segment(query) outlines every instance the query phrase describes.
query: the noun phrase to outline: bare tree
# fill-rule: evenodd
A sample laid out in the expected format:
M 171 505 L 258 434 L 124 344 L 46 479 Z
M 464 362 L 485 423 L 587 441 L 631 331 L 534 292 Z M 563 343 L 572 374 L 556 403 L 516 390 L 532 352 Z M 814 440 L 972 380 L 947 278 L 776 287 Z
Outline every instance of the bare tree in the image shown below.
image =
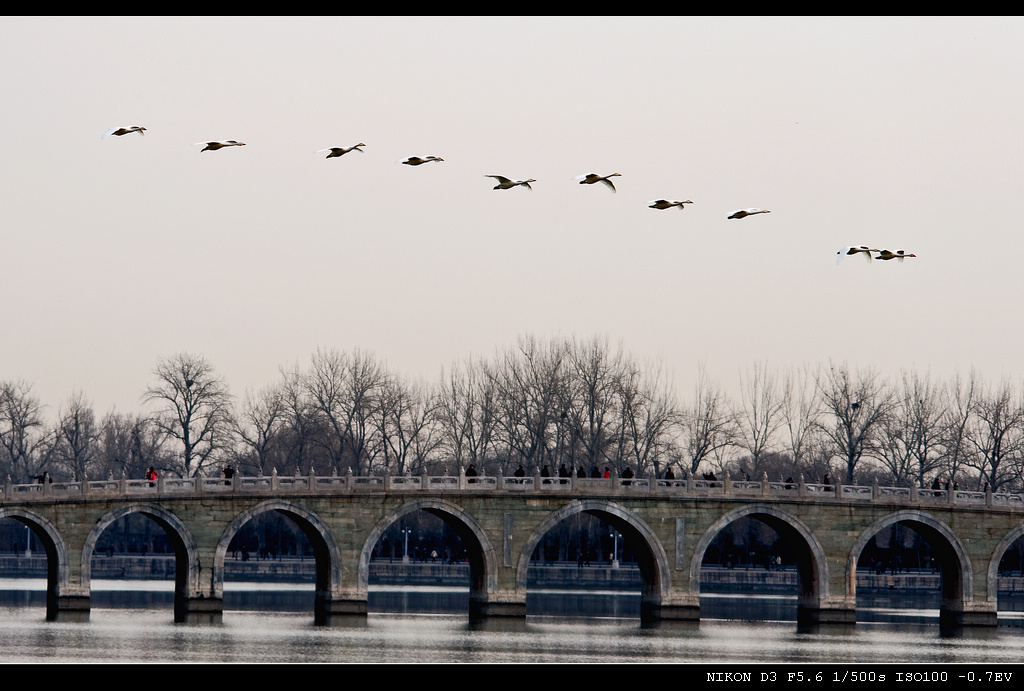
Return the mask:
M 790 370 L 784 379 L 782 401 L 783 405 L 782 412 L 787 442 L 786 447 L 791 459 L 791 474 L 804 471 L 808 457 L 820 458 L 820 449 L 822 445 L 820 437 L 820 419 L 823 411 L 821 398 L 817 394 L 818 372 L 812 372 L 807 366 L 798 370 Z M 818 476 L 819 467 L 815 466 L 812 478 Z
M 43 430 L 42 405 L 38 398 L 31 393 L 31 385 L 23 381 L 17 382 L 0 382 L 0 455 L 0 460 L 6 468 L 8 475 L 16 482 L 26 482 L 39 473 L 44 459 L 40 452 L 49 445 L 50 435 L 45 433 L 36 433 Z
M 170 461 L 170 456 L 166 451 L 164 441 L 165 437 L 147 417 L 137 414 L 123 414 L 112 412 L 105 415 L 100 425 L 97 447 L 96 471 L 98 478 L 143 477 L 146 470 L 151 466 L 162 472 L 174 466 Z
M 970 434 L 976 400 L 979 396 L 982 385 L 979 381 L 976 373 L 972 370 L 965 383 L 958 372 L 947 387 L 948 403 L 940 422 L 940 433 L 943 452 L 941 456 L 940 473 L 950 481 L 959 475 L 968 462 L 975 453 L 974 447 L 970 440 Z
M 378 409 L 380 434 L 383 441 L 384 466 L 389 471 L 400 475 L 410 472 L 420 472 L 428 456 L 440 443 L 440 437 L 433 425 L 437 397 L 421 383 L 410 385 L 394 377 L 389 377 L 383 386 L 380 405 Z
M 328 467 L 337 467 L 332 455 L 324 459 L 318 456 L 317 451 L 331 447 L 324 439 L 327 435 L 318 418 L 317 411 L 308 394 L 306 378 L 297 367 L 288 371 L 282 370 L 282 380 L 279 390 L 281 395 L 282 413 L 281 446 L 277 459 L 282 464 L 302 468 L 313 467 L 318 460 Z M 270 468 L 263 468 L 262 472 L 266 473 L 274 469 L 272 464 Z
M 994 390 L 985 390 L 976 398 L 973 413 L 973 423 L 968 430 L 968 438 L 977 452 L 966 461 L 966 465 L 975 468 L 979 474 L 979 485 L 987 482 L 992 492 L 1015 479 L 1015 460 L 1024 448 L 1024 429 L 1024 410 L 1018 392 L 1005 380 Z
M 871 453 L 879 425 L 892 408 L 892 395 L 875 372 L 862 373 L 855 380 L 845 365 L 839 366 L 831 365 L 819 380 L 818 387 L 827 416 L 821 424 L 822 431 L 831 442 L 836 453 L 845 463 L 846 483 L 853 483 L 856 468 L 866 453 Z
M 453 365 L 449 372 L 442 375 L 435 413 L 441 428 L 442 444 L 449 458 L 459 467 L 468 467 L 471 463 L 482 470 L 491 453 L 496 429 L 498 412 L 496 407 L 495 386 L 491 378 L 487 377 L 482 366 L 471 361 L 464 366 Z
M 684 412 L 682 420 L 683 448 L 689 473 L 695 474 L 703 461 L 713 459 L 722 460 L 722 453 L 735 442 L 736 424 L 727 399 L 719 387 L 710 381 L 703 366 L 700 366 L 693 405 Z
M 185 477 L 193 477 L 207 469 L 215 461 L 216 455 L 230 446 L 232 425 L 230 404 L 231 400 L 227 387 L 204 358 L 186 353 L 181 353 L 159 361 L 154 373 L 158 382 L 144 393 L 144 401 L 158 406 L 152 422 L 168 437 L 180 443 L 181 456 L 173 470 Z
M 927 476 L 940 467 L 942 462 L 943 442 L 942 422 L 948 411 L 948 397 L 944 387 L 937 383 L 932 382 L 929 376 L 920 376 L 915 372 L 910 375 L 903 374 L 903 392 L 900 405 L 906 411 L 901 415 L 911 423 L 905 438 L 914 462 L 914 481 L 918 487 L 924 487 Z
M 235 425 L 235 433 L 244 450 L 239 457 L 240 471 L 246 471 L 258 474 L 269 474 L 273 468 L 273 458 L 279 451 L 283 442 L 282 431 L 287 420 L 287 412 L 284 393 L 281 386 L 272 386 L 255 393 L 247 392 Z
M 606 342 L 596 338 L 588 342 L 571 341 L 563 344 L 567 364 L 562 392 L 565 397 L 559 416 L 559 428 L 567 433 L 560 441 L 560 455 L 572 466 L 579 464 L 593 469 L 603 463 L 611 463 L 621 472 L 624 453 L 613 451 L 617 446 L 615 439 L 621 438 L 622 419 L 618 408 L 625 358 L 621 348 L 613 353 Z
M 84 481 L 90 478 L 96 453 L 99 430 L 96 425 L 94 412 L 85 397 L 80 391 L 71 396 L 64 408 L 60 411 L 53 438 L 52 460 L 54 464 L 64 469 L 73 481 Z
M 502 472 L 508 475 L 508 465 L 522 463 L 528 472 L 554 462 L 553 451 L 558 448 L 557 439 L 565 428 L 559 429 L 565 409 L 565 350 L 553 343 L 543 348 L 534 338 L 523 338 L 516 348 L 506 350 L 496 364 L 486 367 L 485 371 L 494 386 L 499 413 L 499 442 L 504 445 L 505 455 Z
M 771 452 L 776 433 L 784 423 L 784 403 L 781 397 L 777 377 L 765 364 L 755 363 L 751 370 L 740 376 L 741 406 L 734 414 L 737 424 L 736 445 L 749 453 L 749 467 L 745 459 L 741 463 L 741 470 L 753 479 L 759 479 L 762 472 L 762 462 L 766 454 Z
M 621 428 L 626 439 L 625 447 L 632 463 L 636 465 L 638 475 L 644 474 L 650 467 L 659 478 L 671 462 L 674 438 L 678 434 L 681 415 L 673 396 L 663 381 L 660 368 L 645 371 L 636 365 L 629 365 L 619 380 L 620 411 L 622 419 Z
M 312 365 L 304 380 L 311 403 L 329 433 L 325 438 L 335 468 L 341 473 L 350 467 L 355 475 L 370 474 L 375 456 L 381 451 L 379 429 L 375 422 L 378 418 L 383 386 L 387 378 L 385 367 L 369 354 L 357 351 L 350 355 L 333 351 L 318 351 L 313 358 Z
M 349 415 L 347 421 L 347 436 L 356 465 L 357 472 L 371 473 L 374 461 L 383 448 L 383 441 L 375 431 L 373 420 L 381 403 L 383 388 L 389 377 L 385 367 L 371 355 L 357 350 L 353 354 L 350 360 L 348 382 Z

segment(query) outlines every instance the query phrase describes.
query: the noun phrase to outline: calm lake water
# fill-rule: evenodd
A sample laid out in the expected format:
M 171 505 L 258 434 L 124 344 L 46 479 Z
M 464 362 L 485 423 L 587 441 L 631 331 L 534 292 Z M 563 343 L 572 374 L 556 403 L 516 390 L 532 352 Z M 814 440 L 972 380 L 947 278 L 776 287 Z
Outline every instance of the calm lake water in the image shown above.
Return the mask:
M 640 624 L 638 595 L 618 592 L 543 591 L 530 594 L 526 620 L 491 620 L 478 624 L 468 622 L 468 594 L 464 589 L 436 588 L 370 587 L 370 615 L 343 626 L 317 627 L 312 624 L 312 585 L 226 583 L 222 624 L 174 624 L 170 582 L 95 581 L 89 622 L 46 622 L 42 580 L 0 579 L 0 663 L 13 663 L 495 663 L 701 663 L 702 676 L 706 665 L 743 665 L 767 663 L 808 663 L 909 663 L 933 665 L 980 663 L 1014 664 L 1024 660 L 1024 612 L 1000 611 L 998 629 L 941 632 L 938 626 L 938 609 L 929 602 L 896 608 L 891 601 L 867 602 L 856 627 L 837 630 L 799 631 L 794 597 L 710 595 L 703 598 L 700 624 Z

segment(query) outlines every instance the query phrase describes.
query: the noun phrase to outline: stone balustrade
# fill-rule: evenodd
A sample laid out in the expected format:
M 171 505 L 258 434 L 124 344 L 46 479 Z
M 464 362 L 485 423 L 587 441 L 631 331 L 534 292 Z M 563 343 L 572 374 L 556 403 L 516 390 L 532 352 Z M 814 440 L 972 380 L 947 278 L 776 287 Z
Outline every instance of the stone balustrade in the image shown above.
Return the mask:
M 770 481 L 765 475 L 760 481 L 724 479 L 710 480 L 694 477 L 671 479 L 647 477 L 613 478 L 544 477 L 539 474 L 527 477 L 444 475 L 391 475 L 369 476 L 341 475 L 319 476 L 312 472 L 307 475 L 280 475 L 275 471 L 269 476 L 200 477 L 186 478 L 160 477 L 155 481 L 128 478 L 84 481 L 0 485 L 0 504 L 107 499 L 114 497 L 177 496 L 231 494 L 346 494 L 376 492 L 401 493 L 448 492 L 539 493 L 603 495 L 654 495 L 661 498 L 682 497 L 703 497 L 770 498 L 786 501 L 866 502 L 876 504 L 911 504 L 1024 511 L 1024 494 L 984 491 L 810 483 L 799 481 Z

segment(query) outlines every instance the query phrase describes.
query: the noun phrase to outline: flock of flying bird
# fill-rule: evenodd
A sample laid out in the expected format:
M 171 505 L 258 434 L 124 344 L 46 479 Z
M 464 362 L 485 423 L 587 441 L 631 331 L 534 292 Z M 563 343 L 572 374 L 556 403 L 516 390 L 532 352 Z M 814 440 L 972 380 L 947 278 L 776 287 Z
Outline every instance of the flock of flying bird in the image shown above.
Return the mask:
M 906 258 L 917 256 L 911 253 L 906 253 L 902 250 L 891 251 L 887 249 L 872 249 L 865 246 L 851 246 L 840 249 L 837 253 L 837 264 L 843 260 L 846 256 L 861 254 L 869 263 L 873 259 L 888 260 L 897 259 L 900 263 Z
M 847 256 L 861 254 L 870 263 L 874 258 L 885 261 L 896 259 L 901 263 L 905 258 L 917 256 L 902 250 L 875 249 L 865 246 L 848 246 L 837 251 L 837 264 Z M 501 175 L 484 175 L 497 181 L 494 190 L 506 190 L 521 186 L 531 190 L 536 179 L 514 180 Z M 603 176 L 590 172 L 572 178 L 580 184 L 591 184 L 602 183 L 615 193 L 616 189 L 610 178 L 621 176 L 618 172 Z M 327 153 L 326 159 L 340 157 L 352 151 L 363 152 L 364 142 L 348 147 L 331 147 L 319 150 L 314 153 Z M 675 207 L 684 210 L 686 204 L 693 204 L 691 200 L 684 201 L 663 199 L 647 201 L 649 208 L 663 210 Z M 245 146 L 245 143 L 233 140 L 197 142 L 204 147 L 201 151 L 213 151 L 228 147 Z M 112 128 L 103 134 L 102 138 L 137 133 L 143 136 L 147 128 L 138 126 Z M 416 166 L 434 162 L 444 162 L 443 158 L 431 155 L 423 157 L 412 156 L 400 161 L 403 165 Z M 770 213 L 769 209 L 748 208 L 734 211 L 727 219 L 741 219 L 755 214 Z

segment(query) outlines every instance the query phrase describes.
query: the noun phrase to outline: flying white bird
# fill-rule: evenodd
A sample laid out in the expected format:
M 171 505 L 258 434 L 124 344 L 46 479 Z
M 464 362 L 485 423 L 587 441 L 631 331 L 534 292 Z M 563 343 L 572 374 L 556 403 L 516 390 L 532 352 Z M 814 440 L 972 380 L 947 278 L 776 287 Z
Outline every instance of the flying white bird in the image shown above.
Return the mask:
M 689 200 L 683 201 L 677 201 L 671 200 L 660 199 L 647 202 L 650 208 L 663 210 L 668 208 L 677 207 L 681 209 L 685 209 L 685 204 L 692 204 L 693 202 Z
M 755 208 L 748 208 L 735 211 L 727 218 L 732 219 L 739 219 L 751 215 L 763 213 L 770 213 L 770 210 Z
M 614 192 L 616 191 L 615 186 L 609 178 L 622 175 L 618 173 L 613 173 L 607 176 L 600 176 L 594 173 L 589 173 L 574 177 L 573 179 L 580 182 L 578 184 L 594 184 L 598 182 L 602 182 L 610 188 Z
M 314 153 L 330 152 L 326 158 L 337 157 L 343 156 L 345 154 L 352 151 L 357 151 L 362 152 L 361 147 L 367 146 L 363 143 L 359 143 L 351 147 L 346 148 L 332 147 L 319 150 Z
M 417 166 L 431 162 L 441 162 L 445 159 L 434 156 L 423 157 L 413 156 L 399 162 L 403 164 L 413 166 Z
M 896 258 L 901 262 L 908 257 L 916 257 L 916 255 L 911 253 L 905 253 L 904 250 L 897 250 L 895 253 L 886 249 L 881 250 L 875 250 L 877 253 L 875 258 L 886 261 Z
M 137 132 L 142 136 L 144 136 L 145 127 L 133 126 L 129 127 L 113 127 L 103 134 L 101 138 L 106 138 L 110 136 L 122 136 L 126 134 Z
M 493 178 L 499 182 L 493 189 L 498 190 L 500 189 L 505 190 L 513 188 L 517 186 L 522 186 L 528 189 L 532 190 L 530 183 L 535 182 L 535 179 L 519 180 L 512 180 L 506 177 L 498 175 L 485 175 L 485 177 Z
M 867 246 L 850 246 L 840 249 L 837 253 L 837 264 L 841 262 L 845 257 L 857 254 L 863 254 L 866 261 L 870 263 L 872 259 L 871 253 L 876 252 L 880 250 L 868 248 Z
M 240 142 L 233 140 L 228 140 L 222 141 L 199 142 L 194 145 L 205 145 L 201 151 L 212 150 L 216 150 L 227 147 L 238 146 L 245 146 L 245 142 Z

